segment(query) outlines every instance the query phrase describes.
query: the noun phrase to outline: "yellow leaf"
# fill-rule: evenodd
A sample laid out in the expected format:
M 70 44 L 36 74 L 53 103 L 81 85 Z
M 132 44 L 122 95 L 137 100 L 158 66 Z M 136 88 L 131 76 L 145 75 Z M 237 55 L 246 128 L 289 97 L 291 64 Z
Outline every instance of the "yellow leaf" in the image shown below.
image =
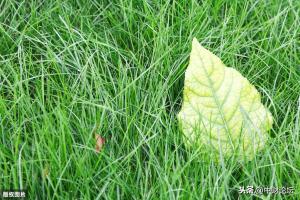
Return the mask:
M 230 156 L 234 154 L 241 158 L 252 159 L 257 152 L 263 148 L 268 138 L 268 131 L 272 126 L 272 114 L 262 105 L 260 95 L 253 85 L 235 69 L 225 66 L 219 58 L 208 50 L 201 46 L 195 37 L 192 43 L 192 50 L 190 56 L 190 62 L 185 74 L 185 79 L 183 97 L 183 104 L 181 110 L 177 116 L 183 132 L 186 137 L 184 142 L 189 146 L 198 146 L 206 149 L 215 154 L 217 159 Z

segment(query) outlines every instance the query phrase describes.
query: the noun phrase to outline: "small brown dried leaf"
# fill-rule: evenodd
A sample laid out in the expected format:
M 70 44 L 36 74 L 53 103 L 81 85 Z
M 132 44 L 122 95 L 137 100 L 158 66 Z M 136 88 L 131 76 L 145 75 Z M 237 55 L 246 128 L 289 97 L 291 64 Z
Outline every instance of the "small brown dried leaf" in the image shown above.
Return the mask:
M 95 148 L 96 152 L 99 153 L 103 147 L 104 143 L 105 143 L 105 139 L 100 136 L 99 134 L 95 134 L 96 143 Z

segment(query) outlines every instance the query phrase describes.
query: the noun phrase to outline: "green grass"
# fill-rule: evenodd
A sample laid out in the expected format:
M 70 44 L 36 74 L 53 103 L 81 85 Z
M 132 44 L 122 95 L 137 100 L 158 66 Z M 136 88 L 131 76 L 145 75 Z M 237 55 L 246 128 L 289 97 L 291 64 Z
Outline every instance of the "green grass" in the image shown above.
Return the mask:
M 0 6 L 0 190 L 15 189 L 26 189 L 29 199 L 254 199 L 300 199 L 300 63 L 299 52 L 300 2 L 296 0 L 251 1 L 223 0 L 198 2 L 186 0 L 176 1 L 137 1 L 131 0 L 109 1 L 19 0 L 1 0 Z M 261 92 L 263 102 L 274 115 L 274 124 L 267 147 L 250 162 L 239 164 L 230 160 L 222 165 L 216 164 L 195 149 L 186 149 L 175 115 L 181 107 L 184 75 L 193 37 L 197 38 L 203 45 L 221 58 L 225 64 L 238 70 Z M 256 186 L 278 187 L 294 187 L 295 192 L 291 195 L 277 195 L 267 194 L 254 196 L 238 193 L 239 186 Z M 94 132 L 103 135 L 107 141 L 103 150 L 98 155 L 94 149 Z

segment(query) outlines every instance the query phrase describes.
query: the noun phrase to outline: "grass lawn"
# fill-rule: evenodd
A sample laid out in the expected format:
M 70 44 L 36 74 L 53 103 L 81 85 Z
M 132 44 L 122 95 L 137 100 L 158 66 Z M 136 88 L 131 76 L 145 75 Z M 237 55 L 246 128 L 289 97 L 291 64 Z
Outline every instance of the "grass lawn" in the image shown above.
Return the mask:
M 294 0 L 250 1 L 226 0 L 206 1 L 184 0 L 122 0 L 118 1 L 76 0 L 0 0 L 0 191 L 25 189 L 28 199 L 239 199 L 300 199 L 300 25 L 300 1 Z M 241 164 L 230 159 L 220 164 L 216 163 L 196 148 L 190 150 L 185 147 L 176 116 L 181 107 L 184 75 L 187 66 L 193 36 L 205 47 L 220 57 L 227 66 L 237 69 L 256 87 L 262 96 L 262 103 L 269 108 L 274 118 L 274 123 L 267 146 L 252 161 Z M 281 188 L 291 186 L 294 190 L 293 194 L 239 194 L 239 188 L 248 186 Z M 95 132 L 107 140 L 100 153 L 95 152 Z

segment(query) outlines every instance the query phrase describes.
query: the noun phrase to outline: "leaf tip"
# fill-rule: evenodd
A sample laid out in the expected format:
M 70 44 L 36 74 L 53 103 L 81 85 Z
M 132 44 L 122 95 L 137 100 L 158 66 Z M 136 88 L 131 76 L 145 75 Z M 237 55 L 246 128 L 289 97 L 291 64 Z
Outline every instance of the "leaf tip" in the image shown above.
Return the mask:
M 192 43 L 192 52 L 194 52 L 194 54 L 199 55 L 202 57 L 203 57 L 203 55 L 210 53 L 208 50 L 203 47 L 197 39 L 198 38 L 194 37 Z
M 192 44 L 193 48 L 195 45 L 200 45 L 201 46 L 199 42 L 196 37 L 193 37 Z

